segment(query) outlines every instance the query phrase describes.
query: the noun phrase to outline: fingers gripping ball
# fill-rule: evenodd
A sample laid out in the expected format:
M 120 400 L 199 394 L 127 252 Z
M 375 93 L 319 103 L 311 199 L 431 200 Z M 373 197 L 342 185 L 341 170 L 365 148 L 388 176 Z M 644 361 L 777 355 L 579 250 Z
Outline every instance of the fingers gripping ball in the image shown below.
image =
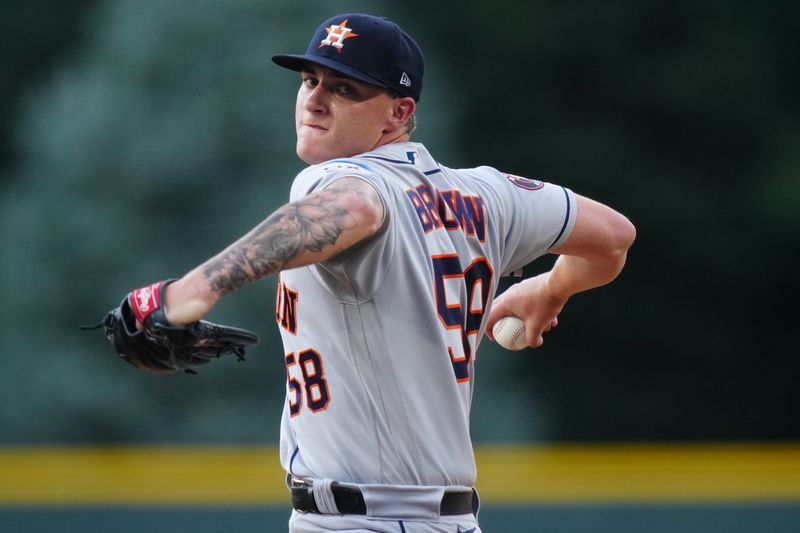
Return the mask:
M 507 316 L 497 321 L 492 328 L 492 333 L 496 342 L 506 349 L 516 351 L 524 349 L 528 347 L 525 337 L 525 323 L 517 317 L 513 316 Z
M 259 338 L 254 332 L 201 320 L 183 327 L 172 326 L 166 319 L 163 299 L 165 287 L 174 280 L 167 280 L 138 289 L 127 295 L 118 307 L 111 310 L 98 327 L 104 327 L 106 335 L 117 353 L 123 360 L 143 370 L 160 374 L 171 374 L 181 371 L 193 374 L 197 367 L 224 355 L 233 354 L 240 360 L 244 359 L 245 349 L 258 344 Z M 137 322 L 142 326 L 137 328 Z

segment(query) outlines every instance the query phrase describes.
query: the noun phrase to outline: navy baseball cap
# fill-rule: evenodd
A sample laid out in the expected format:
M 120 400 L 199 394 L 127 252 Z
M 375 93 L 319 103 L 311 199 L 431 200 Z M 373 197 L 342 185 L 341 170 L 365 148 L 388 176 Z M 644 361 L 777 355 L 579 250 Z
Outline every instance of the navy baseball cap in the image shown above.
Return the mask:
M 415 41 L 396 24 L 386 18 L 358 13 L 336 15 L 322 23 L 315 32 L 304 55 L 294 55 L 280 54 L 272 56 L 272 61 L 281 66 L 299 72 L 308 61 L 323 66 L 363 82 L 394 90 L 401 95 L 411 97 L 418 102 L 421 96 L 424 68 L 424 60 L 421 50 Z

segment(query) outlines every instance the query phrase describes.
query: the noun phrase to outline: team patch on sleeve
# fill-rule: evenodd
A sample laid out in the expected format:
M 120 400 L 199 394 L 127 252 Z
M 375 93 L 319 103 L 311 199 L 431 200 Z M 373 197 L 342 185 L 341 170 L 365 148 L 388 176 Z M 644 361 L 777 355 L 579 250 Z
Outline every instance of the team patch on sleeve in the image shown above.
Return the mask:
M 544 187 L 544 182 L 540 180 L 535 179 L 531 179 L 507 173 L 502 174 L 512 183 L 518 187 L 527 190 L 536 190 L 540 189 Z
M 322 171 L 327 174 L 331 172 L 344 170 L 365 171 L 370 171 L 367 166 L 352 160 L 332 160 L 322 164 Z

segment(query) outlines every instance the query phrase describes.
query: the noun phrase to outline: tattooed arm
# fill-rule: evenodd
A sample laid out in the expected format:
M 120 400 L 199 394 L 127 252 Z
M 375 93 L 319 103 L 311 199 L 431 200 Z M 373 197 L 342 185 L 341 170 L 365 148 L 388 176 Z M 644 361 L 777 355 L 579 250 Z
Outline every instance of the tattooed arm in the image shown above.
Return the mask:
M 358 178 L 342 178 L 325 188 L 279 208 L 260 224 L 220 253 L 188 273 L 178 281 L 168 286 L 165 299 L 168 321 L 176 325 L 188 324 L 205 316 L 222 296 L 261 278 L 280 271 L 323 261 L 332 257 L 375 234 L 382 225 L 385 213 L 381 198 L 370 184 Z

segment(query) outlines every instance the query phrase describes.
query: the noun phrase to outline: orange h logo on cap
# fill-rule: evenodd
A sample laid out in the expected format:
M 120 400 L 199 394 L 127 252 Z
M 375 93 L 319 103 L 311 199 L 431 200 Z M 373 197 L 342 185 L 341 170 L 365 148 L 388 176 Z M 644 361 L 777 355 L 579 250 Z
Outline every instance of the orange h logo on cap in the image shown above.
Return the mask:
M 346 26 L 349 19 L 345 19 L 340 25 L 332 25 L 328 28 L 324 28 L 328 34 L 326 38 L 321 41 L 319 47 L 328 46 L 334 46 L 340 54 L 343 47 L 343 43 L 345 39 L 356 37 L 359 35 L 352 32 L 352 29 Z

